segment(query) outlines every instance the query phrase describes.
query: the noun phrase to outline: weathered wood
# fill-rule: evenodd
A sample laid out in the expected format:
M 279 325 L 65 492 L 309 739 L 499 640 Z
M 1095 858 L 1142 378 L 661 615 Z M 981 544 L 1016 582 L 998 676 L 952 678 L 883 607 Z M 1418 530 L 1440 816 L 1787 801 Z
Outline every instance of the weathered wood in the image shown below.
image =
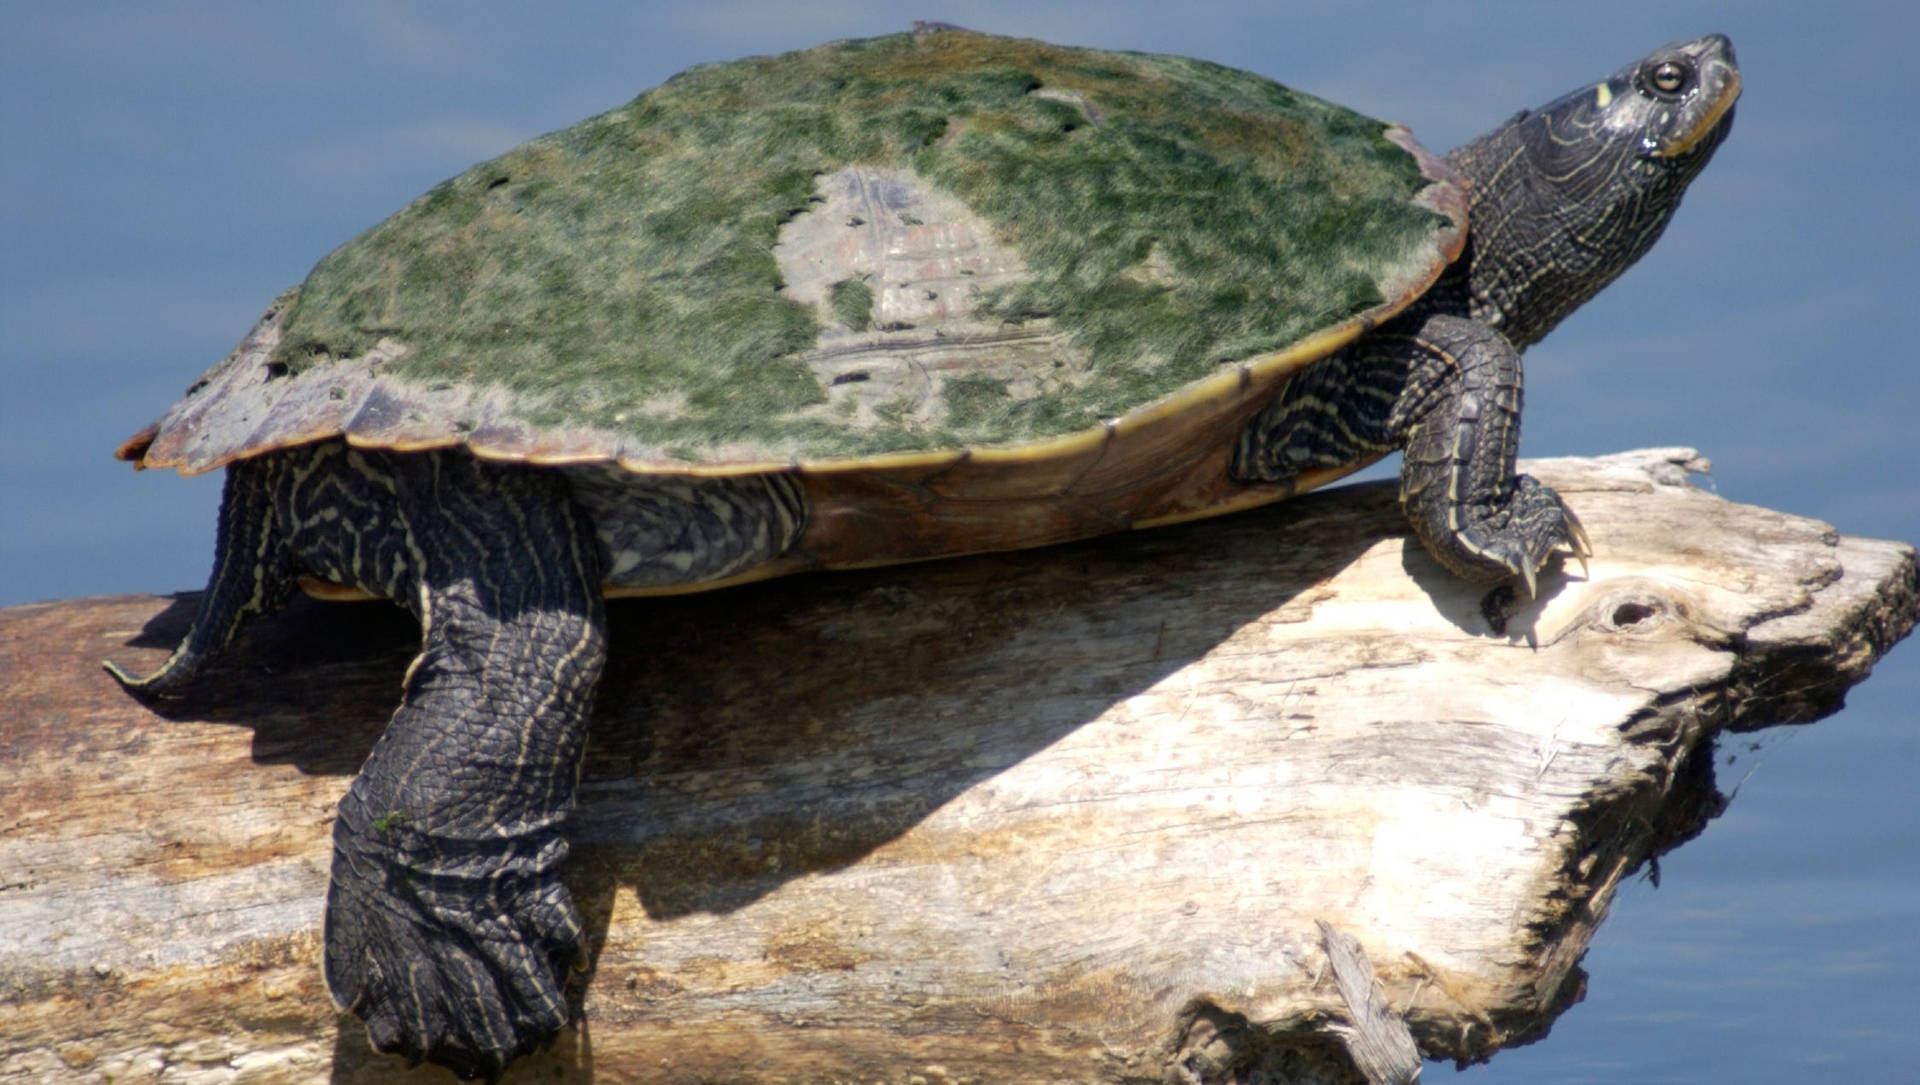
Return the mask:
M 1347 1049 L 1356 1069 L 1369 1085 L 1406 1085 L 1417 1078 L 1422 1068 L 1422 1057 L 1403 1019 L 1390 1004 L 1361 945 L 1355 937 L 1340 932 L 1322 919 L 1316 922 L 1333 979 L 1346 1008 L 1347 1024 L 1330 1026 Z
M 1492 606 L 1437 568 L 1404 535 L 1390 484 L 1313 495 L 1258 513 L 1050 550 L 777 582 L 720 594 L 619 604 L 569 874 L 595 949 L 582 1024 L 510 1080 L 763 1081 L 1309 1081 L 1354 1079 L 1338 1035 L 1351 1019 L 1318 924 L 1364 948 L 1386 1003 L 1430 1057 L 1477 1058 L 1538 1033 L 1582 993 L 1578 961 L 1622 876 L 1699 829 L 1720 807 L 1708 747 L 1715 732 L 1824 715 L 1916 618 L 1912 549 L 1839 536 L 1827 525 L 1724 501 L 1685 484 L 1690 451 L 1530 464 L 1569 498 L 1597 545 L 1591 571 L 1547 574 L 1540 602 Z M 97 670 L 103 656 L 138 670 L 158 662 L 183 629 L 192 599 L 137 597 L 67 601 L 0 612 L 0 1080 L 392 1080 L 408 1076 L 332 1010 L 318 978 L 319 921 L 334 804 L 391 710 L 416 633 L 394 607 L 305 603 L 262 625 L 168 718 L 151 715 Z

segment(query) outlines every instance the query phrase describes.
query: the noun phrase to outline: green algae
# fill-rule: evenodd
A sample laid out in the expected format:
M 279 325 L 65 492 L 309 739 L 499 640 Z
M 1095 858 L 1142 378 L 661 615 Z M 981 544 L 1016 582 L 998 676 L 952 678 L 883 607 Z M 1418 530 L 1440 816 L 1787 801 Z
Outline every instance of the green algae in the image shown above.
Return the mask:
M 1286 345 L 1381 302 L 1381 282 L 1425 261 L 1440 217 L 1411 202 L 1425 183 L 1412 157 L 1387 141 L 1381 124 L 1247 73 L 1188 59 L 1091 51 L 951 31 L 873 39 L 689 70 L 623 107 L 529 142 L 447 181 L 319 262 L 287 319 L 276 362 L 295 374 L 360 357 L 384 338 L 406 347 L 382 369 L 400 379 L 504 388 L 534 426 L 594 426 L 697 462 L 715 445 L 751 443 L 776 458 L 828 459 L 920 448 L 1016 443 L 1064 434 L 1139 407 L 1236 360 Z M 852 163 L 910 169 L 960 198 L 1028 261 L 1032 278 L 987 297 L 987 312 L 1010 327 L 1045 318 L 1089 359 L 1079 381 L 1044 395 L 1016 398 L 997 380 L 949 381 L 941 426 L 916 427 L 910 403 L 861 426 L 807 410 L 828 401 L 823 381 L 801 361 L 831 321 L 858 332 L 871 322 L 873 291 L 857 278 L 834 284 L 826 314 L 784 297 L 773 249 L 782 225 L 813 206 L 815 178 Z

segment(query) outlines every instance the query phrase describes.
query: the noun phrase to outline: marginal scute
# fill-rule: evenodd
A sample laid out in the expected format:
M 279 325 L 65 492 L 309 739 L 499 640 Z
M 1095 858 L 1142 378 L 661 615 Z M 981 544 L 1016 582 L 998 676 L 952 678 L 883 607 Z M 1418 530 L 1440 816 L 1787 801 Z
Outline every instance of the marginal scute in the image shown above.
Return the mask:
M 827 473 L 957 462 L 970 449 L 1035 469 L 1055 456 L 1080 457 L 1106 426 L 1168 425 L 1157 446 L 1220 414 L 1215 378 L 1241 364 L 1262 375 L 1236 394 L 1270 394 L 1266 357 L 1311 364 L 1304 342 L 1333 346 L 1409 303 L 1460 249 L 1465 201 L 1443 166 L 1396 130 L 1249 74 L 1186 59 L 1072 49 L 957 30 L 895 36 L 694 69 L 612 111 L 533 141 L 443 183 L 329 256 L 153 429 L 123 446 L 122 455 L 193 474 L 279 448 L 341 436 L 359 447 L 411 450 L 463 446 L 486 458 L 544 464 L 611 463 L 646 472 L 728 476 L 796 467 Z

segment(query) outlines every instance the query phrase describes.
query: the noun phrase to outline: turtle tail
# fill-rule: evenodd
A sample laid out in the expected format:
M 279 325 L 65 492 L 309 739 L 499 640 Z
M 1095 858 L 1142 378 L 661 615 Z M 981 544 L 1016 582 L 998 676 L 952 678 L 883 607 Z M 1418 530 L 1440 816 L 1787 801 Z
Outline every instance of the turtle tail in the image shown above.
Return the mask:
M 273 501 L 274 456 L 238 461 L 227 468 L 213 569 L 190 628 L 171 656 L 155 671 L 141 679 L 132 676 L 111 661 L 102 661 L 107 672 L 130 692 L 143 697 L 178 697 L 208 659 L 223 649 L 250 617 L 271 613 L 285 603 L 294 584 L 288 541 L 280 528 Z

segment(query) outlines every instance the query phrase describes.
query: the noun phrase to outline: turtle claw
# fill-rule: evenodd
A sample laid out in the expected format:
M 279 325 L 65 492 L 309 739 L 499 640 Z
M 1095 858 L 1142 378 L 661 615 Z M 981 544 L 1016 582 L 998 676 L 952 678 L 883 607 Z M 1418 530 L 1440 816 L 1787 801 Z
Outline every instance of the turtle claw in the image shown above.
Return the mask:
M 1574 555 L 1583 561 L 1594 554 L 1590 539 L 1577 515 L 1562 503 L 1562 510 L 1566 532 L 1563 541 L 1567 544 Z
M 1537 598 L 1537 570 L 1555 550 L 1562 548 L 1579 563 L 1582 579 L 1591 577 L 1588 559 L 1593 555 L 1590 539 L 1577 515 L 1554 493 L 1541 486 L 1558 503 L 1563 525 L 1560 534 L 1540 557 L 1539 562 L 1534 564 L 1522 563 L 1516 571 L 1523 581 L 1528 599 Z
M 1586 559 L 1592 552 L 1588 537 L 1579 519 L 1554 490 L 1528 475 L 1516 475 L 1514 487 L 1496 538 L 1497 542 L 1486 549 L 1500 555 L 1499 562 L 1523 581 L 1529 599 L 1538 597 L 1538 571 L 1556 550 L 1564 549 L 1581 562 L 1583 576 L 1587 571 Z
M 1562 503 L 1565 531 L 1562 541 L 1575 559 L 1579 562 L 1583 579 L 1590 578 L 1590 568 L 1588 559 L 1593 556 L 1594 552 L 1590 539 L 1581 522 L 1571 509 Z

